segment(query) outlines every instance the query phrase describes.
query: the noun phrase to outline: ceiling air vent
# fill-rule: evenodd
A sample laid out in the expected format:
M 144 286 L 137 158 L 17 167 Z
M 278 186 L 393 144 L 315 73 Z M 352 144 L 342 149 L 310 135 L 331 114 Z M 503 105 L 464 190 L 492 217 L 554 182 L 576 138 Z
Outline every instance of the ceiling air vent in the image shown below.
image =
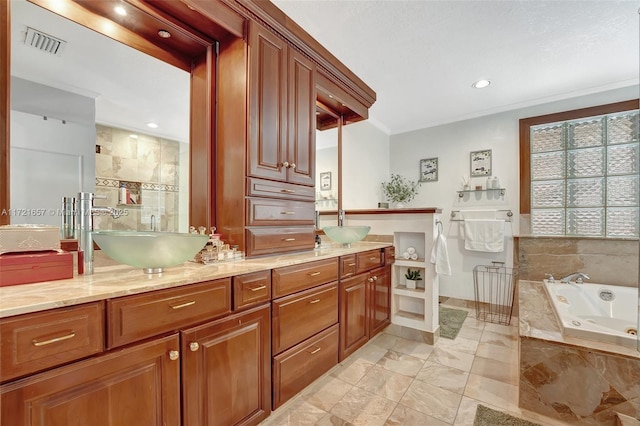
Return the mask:
M 64 49 L 67 42 L 44 33 L 38 30 L 28 27 L 25 42 L 25 44 L 40 50 L 46 52 L 56 55 L 60 55 Z

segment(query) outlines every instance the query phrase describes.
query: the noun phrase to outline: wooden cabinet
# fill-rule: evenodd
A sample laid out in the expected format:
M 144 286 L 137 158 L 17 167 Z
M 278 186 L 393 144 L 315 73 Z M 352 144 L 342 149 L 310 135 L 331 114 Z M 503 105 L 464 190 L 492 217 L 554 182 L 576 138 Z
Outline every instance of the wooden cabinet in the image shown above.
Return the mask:
M 339 332 L 338 325 L 336 324 L 273 358 L 273 406 L 277 408 L 331 368 L 338 363 L 338 340 Z
M 379 266 L 384 264 L 383 251 L 377 250 L 357 253 L 355 269 L 361 272 L 354 276 L 348 273 L 341 272 L 340 287 L 340 344 L 339 353 L 341 361 L 347 357 L 390 324 L 391 284 L 391 266 Z M 341 258 L 341 266 L 352 264 L 352 255 Z M 375 269 L 370 269 L 375 265 Z
M 44 372 L 0 387 L 0 409 L 3 424 L 15 426 L 59 426 L 76 425 L 109 426 L 132 425 L 180 425 L 180 378 L 179 343 L 178 334 L 143 343 Z
M 266 270 L 233 277 L 233 309 L 238 310 L 243 309 L 256 304 L 270 301 L 271 297 L 271 270 Z
M 391 296 L 391 271 L 389 266 L 385 266 L 371 271 L 368 281 L 369 289 L 369 338 L 374 336 L 385 328 L 390 322 Z
M 227 278 L 188 286 L 156 291 L 144 294 L 113 299 L 107 301 L 107 308 L 108 326 L 107 339 L 109 348 L 133 342 L 160 334 L 179 330 L 181 327 L 215 318 L 231 311 L 231 280 Z
M 104 350 L 104 302 L 95 302 L 88 304 L 17 316 L 0 320 L 0 336 L 1 340 L 0 351 L 0 378 L 2 382 L 96 354 Z
M 313 186 L 315 182 L 315 66 L 312 61 L 287 45 L 286 41 L 259 24 L 252 21 L 249 26 L 250 66 L 249 108 L 251 120 L 249 124 L 249 176 L 305 185 Z
M 219 98 L 225 107 L 221 114 L 221 124 L 218 134 L 218 156 L 216 199 L 216 225 L 227 242 L 238 245 L 250 256 L 313 249 L 315 242 L 315 111 L 316 93 L 315 82 L 316 68 L 315 63 L 291 47 L 283 38 L 255 21 L 250 21 L 248 28 L 248 47 L 240 42 L 224 43 L 219 58 L 221 65 Z M 230 67 L 237 69 L 236 73 L 228 73 L 222 69 Z M 243 71 L 238 70 L 238 63 L 249 64 Z M 238 97 L 245 98 L 245 102 L 238 102 Z M 238 167 L 237 163 L 244 163 L 246 167 Z M 238 117 L 246 118 L 243 123 Z
M 272 270 L 273 290 L 273 297 L 276 298 L 292 294 L 299 291 L 308 289 L 321 284 L 338 280 L 338 258 L 333 258 L 290 266 L 277 268 Z
M 368 281 L 369 277 L 368 273 L 363 273 L 340 281 L 340 362 L 368 341 L 368 324 L 369 326 L 367 311 L 368 303 Z
M 183 331 L 182 336 L 182 349 L 184 426 L 194 426 L 217 425 L 223 426 L 257 424 L 269 415 L 271 406 L 271 363 L 269 326 L 270 320 L 270 309 L 268 304 L 209 323 Z

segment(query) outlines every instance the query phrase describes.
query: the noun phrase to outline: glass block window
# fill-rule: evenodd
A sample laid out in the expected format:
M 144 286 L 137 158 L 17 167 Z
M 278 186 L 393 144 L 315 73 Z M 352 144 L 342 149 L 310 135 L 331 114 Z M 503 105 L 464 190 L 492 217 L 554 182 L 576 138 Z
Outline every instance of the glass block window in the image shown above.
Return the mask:
M 546 235 L 593 236 L 606 237 L 640 237 L 640 183 L 640 144 L 638 138 L 640 115 L 638 110 L 634 110 L 561 122 L 530 126 L 531 225 L 533 234 Z

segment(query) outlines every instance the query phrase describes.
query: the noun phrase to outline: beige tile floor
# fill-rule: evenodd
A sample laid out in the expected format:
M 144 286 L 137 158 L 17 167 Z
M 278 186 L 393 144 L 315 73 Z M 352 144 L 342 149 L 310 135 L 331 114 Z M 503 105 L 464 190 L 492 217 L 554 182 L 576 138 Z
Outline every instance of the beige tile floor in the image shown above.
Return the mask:
M 470 311 L 456 340 L 441 338 L 434 345 L 408 340 L 383 332 L 372 339 L 367 344 L 274 412 L 262 424 L 266 426 L 297 425 L 403 425 L 408 426 L 473 425 L 477 405 L 481 404 L 545 425 L 555 426 L 565 424 L 518 408 L 518 365 L 517 318 L 513 318 L 510 326 L 482 322 L 475 319 L 471 303 L 448 298 L 441 305 Z

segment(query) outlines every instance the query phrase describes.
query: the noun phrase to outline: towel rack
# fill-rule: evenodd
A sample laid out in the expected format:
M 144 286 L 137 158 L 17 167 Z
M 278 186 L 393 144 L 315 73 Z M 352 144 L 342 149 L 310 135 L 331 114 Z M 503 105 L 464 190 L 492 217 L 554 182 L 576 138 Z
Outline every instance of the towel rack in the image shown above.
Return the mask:
M 510 223 L 513 216 L 513 212 L 509 209 L 505 209 L 507 210 L 497 210 L 494 212 L 499 213 L 506 213 L 507 218 L 506 221 Z M 451 217 L 451 221 L 464 221 L 464 219 L 462 218 L 456 218 L 456 216 L 462 211 L 458 210 L 452 210 L 450 215 Z

